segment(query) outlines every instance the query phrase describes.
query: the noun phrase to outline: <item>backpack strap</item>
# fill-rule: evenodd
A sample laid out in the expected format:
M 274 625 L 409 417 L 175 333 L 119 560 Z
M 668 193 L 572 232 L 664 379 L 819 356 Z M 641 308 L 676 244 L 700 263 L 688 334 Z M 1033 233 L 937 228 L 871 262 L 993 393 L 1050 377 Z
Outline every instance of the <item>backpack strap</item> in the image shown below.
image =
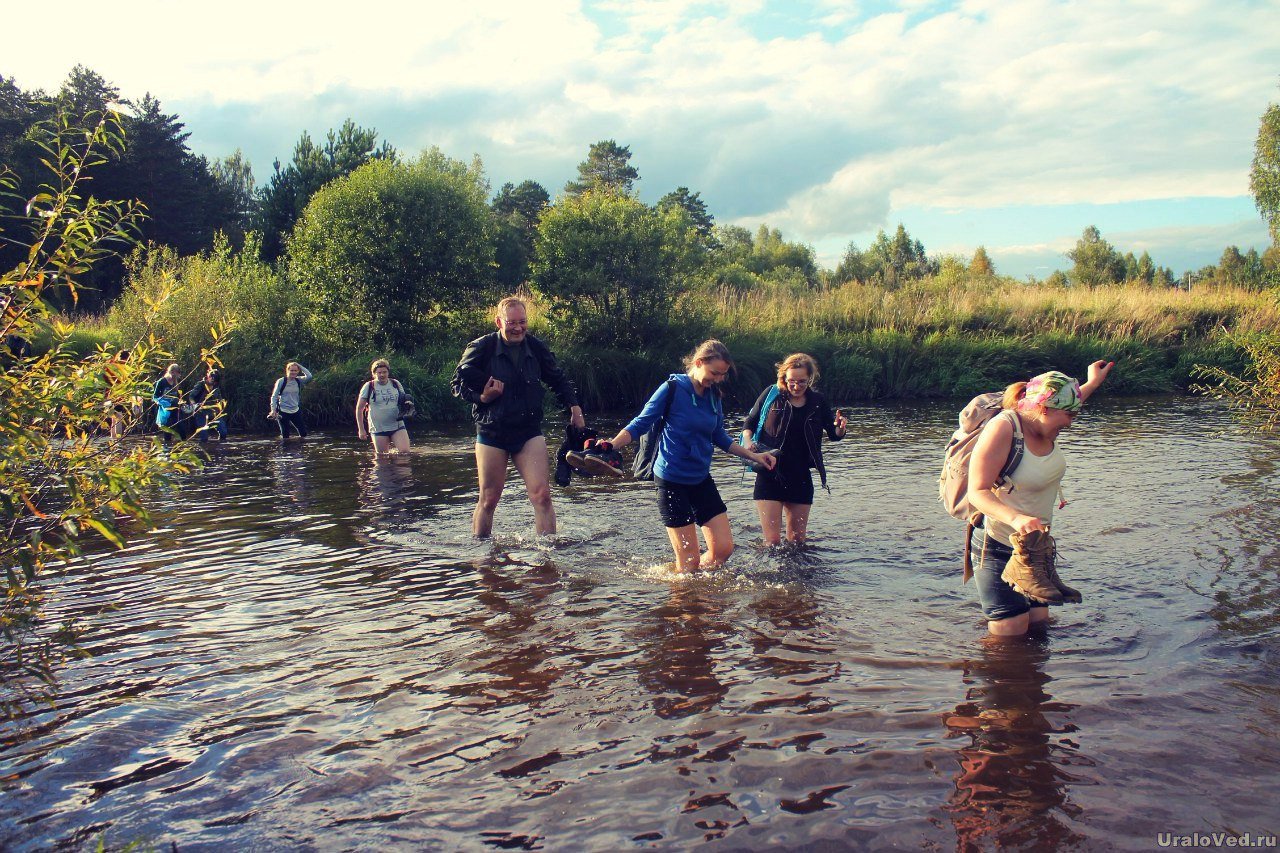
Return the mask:
M 677 392 L 676 382 L 672 379 L 668 379 L 666 383 L 668 388 L 668 396 L 664 406 L 663 412 L 659 422 L 659 429 L 664 428 L 670 412 L 675 395 Z
M 995 487 L 1000 488 L 1009 483 L 1009 478 L 1022 459 L 1025 447 L 1025 439 L 1020 419 L 1016 412 L 1010 409 L 1000 413 L 999 418 L 1007 414 L 1013 428 L 1013 434 L 1008 455 L 995 482 Z M 1012 484 L 1009 489 L 1012 491 Z
M 757 428 L 752 437 L 753 442 L 758 444 L 761 436 L 763 433 L 769 410 L 780 395 L 776 383 L 770 386 L 760 410 Z
M 963 568 L 962 583 L 967 583 L 974 575 L 971 556 L 972 546 L 972 540 L 975 529 L 983 523 L 984 517 L 981 512 L 973 512 L 968 520 L 963 556 Z

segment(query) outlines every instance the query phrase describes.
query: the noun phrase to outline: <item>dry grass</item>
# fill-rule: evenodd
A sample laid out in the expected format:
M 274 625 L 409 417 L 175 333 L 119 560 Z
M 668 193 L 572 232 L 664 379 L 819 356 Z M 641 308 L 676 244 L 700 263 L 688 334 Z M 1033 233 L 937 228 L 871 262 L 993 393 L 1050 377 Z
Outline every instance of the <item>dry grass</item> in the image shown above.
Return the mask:
M 857 282 L 799 297 L 790 292 L 768 291 L 738 292 L 724 289 L 711 297 L 716 325 L 723 328 L 753 328 L 763 332 L 856 332 L 889 331 L 911 335 L 945 332 L 1012 335 L 1056 334 L 1167 345 L 1208 336 L 1221 327 L 1234 332 L 1280 331 L 1280 307 L 1274 295 L 1227 287 L 1199 287 L 1191 291 L 1125 286 L 1059 289 L 994 279 L 952 280 L 936 277 L 891 290 Z

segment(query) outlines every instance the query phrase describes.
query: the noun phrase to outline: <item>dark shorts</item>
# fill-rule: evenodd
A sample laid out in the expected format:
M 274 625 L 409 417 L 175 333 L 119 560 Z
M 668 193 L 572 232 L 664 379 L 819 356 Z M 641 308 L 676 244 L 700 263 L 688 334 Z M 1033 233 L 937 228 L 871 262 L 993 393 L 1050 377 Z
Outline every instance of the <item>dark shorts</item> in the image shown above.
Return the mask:
M 712 477 L 708 477 L 697 485 L 688 485 L 671 482 L 655 477 L 654 481 L 657 493 L 659 512 L 665 527 L 680 528 L 695 524 L 702 527 L 717 516 L 727 512 L 727 508 L 720 495 Z
M 797 504 L 812 505 L 815 492 L 812 476 L 808 467 L 791 469 L 780 466 L 773 471 L 760 472 L 756 476 L 753 499 L 759 501 L 774 501 L 786 504 Z
M 972 538 L 972 557 L 974 576 L 983 612 L 988 620 L 997 621 L 1028 613 L 1033 606 L 1046 606 L 1039 602 L 1034 603 L 1001 579 L 1001 574 L 1013 552 L 1011 548 L 986 535 L 984 528 L 976 528 Z
M 484 432 L 478 431 L 476 441 L 479 444 L 500 449 L 514 456 L 522 450 L 529 440 L 542 434 L 540 426 L 516 431 L 492 432 Z
M 375 436 L 390 438 L 399 432 L 406 431 L 408 430 L 404 427 L 400 427 L 389 431 L 380 431 L 371 433 Z

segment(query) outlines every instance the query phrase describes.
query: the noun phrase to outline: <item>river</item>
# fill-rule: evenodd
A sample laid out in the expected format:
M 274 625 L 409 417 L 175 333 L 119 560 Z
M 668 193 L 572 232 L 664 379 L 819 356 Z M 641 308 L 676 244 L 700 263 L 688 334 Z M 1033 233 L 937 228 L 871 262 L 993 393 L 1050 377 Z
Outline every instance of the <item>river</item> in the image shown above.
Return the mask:
M 671 558 L 648 483 L 586 480 L 556 491 L 560 535 L 538 539 L 517 479 L 499 508 L 492 542 L 468 535 L 476 484 L 469 434 L 418 428 L 409 458 L 376 464 L 354 435 L 322 434 L 283 449 L 269 439 L 233 437 L 182 490 L 159 501 L 158 527 L 55 582 L 52 616 L 80 620 L 88 657 L 63 665 L 58 702 L 4 728 L 0 751 L 0 847 L 9 850 L 120 848 L 134 841 L 166 850 L 527 849 L 1051 849 L 1154 849 L 1159 835 L 1225 832 L 1280 835 L 1280 548 L 1280 441 L 1250 434 L 1213 403 L 1168 397 L 1098 400 L 1064 437 L 1069 506 L 1055 519 L 1064 579 L 1084 592 L 1084 604 L 1059 608 L 1047 633 L 1010 641 L 988 640 L 973 588 L 960 583 L 963 525 L 946 517 L 936 499 L 936 475 L 958 403 L 854 407 L 848 440 L 828 446 L 831 494 L 819 491 L 804 552 L 763 551 L 742 466 L 720 454 L 714 469 L 740 547 L 727 568 L 692 579 L 673 579 L 657 567 Z

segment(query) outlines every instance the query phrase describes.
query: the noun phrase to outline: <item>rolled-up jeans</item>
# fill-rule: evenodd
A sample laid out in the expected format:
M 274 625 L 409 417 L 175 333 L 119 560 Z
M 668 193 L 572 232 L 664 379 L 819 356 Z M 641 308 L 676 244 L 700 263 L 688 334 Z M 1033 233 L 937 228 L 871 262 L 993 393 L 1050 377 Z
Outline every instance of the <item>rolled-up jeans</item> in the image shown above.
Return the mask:
M 1045 606 L 1040 602 L 1033 602 L 1000 578 L 1001 574 L 1013 553 L 1012 549 L 988 535 L 984 528 L 980 527 L 974 529 L 971 542 L 972 546 L 974 575 L 983 613 L 988 620 L 998 621 L 1028 613 L 1032 606 Z

